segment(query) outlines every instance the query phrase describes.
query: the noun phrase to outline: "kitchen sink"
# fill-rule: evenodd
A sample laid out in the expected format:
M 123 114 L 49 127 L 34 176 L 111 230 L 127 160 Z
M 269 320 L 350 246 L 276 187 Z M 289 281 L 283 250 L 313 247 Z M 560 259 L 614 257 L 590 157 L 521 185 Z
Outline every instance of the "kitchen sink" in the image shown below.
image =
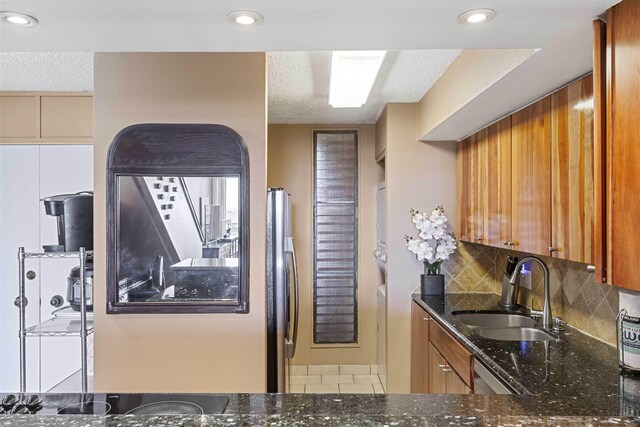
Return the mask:
M 474 332 L 483 337 L 496 340 L 509 341 L 549 341 L 558 339 L 555 336 L 543 330 L 530 327 L 504 327 L 500 328 L 491 327 L 487 328 L 476 328 Z
M 451 313 L 458 318 L 464 324 L 471 327 L 489 327 L 493 328 L 506 327 L 531 327 L 535 325 L 535 320 L 529 317 L 523 315 L 506 313 L 460 312 Z

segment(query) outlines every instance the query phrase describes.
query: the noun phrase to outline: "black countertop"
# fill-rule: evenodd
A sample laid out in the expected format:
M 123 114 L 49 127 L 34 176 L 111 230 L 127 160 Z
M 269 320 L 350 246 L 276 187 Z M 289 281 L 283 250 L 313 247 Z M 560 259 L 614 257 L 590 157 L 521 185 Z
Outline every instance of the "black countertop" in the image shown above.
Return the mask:
M 626 425 L 638 425 L 638 418 L 600 415 L 586 415 L 582 409 L 554 398 L 529 395 L 428 395 L 290 394 L 229 394 L 230 400 L 224 415 L 145 416 L 139 415 L 59 415 L 0 415 L 0 427 L 11 426 L 55 426 L 76 427 L 111 426 L 115 427 L 180 426 L 379 426 L 387 425 L 402 426 L 466 425 L 471 426 L 513 426 L 517 425 L 562 426 L 588 425 L 595 426 Z
M 518 393 L 555 399 L 564 406 L 569 406 L 585 415 L 640 415 L 640 377 L 620 373 L 615 348 L 588 336 L 568 326 L 560 335 L 560 340 L 540 342 L 517 342 L 493 340 L 482 337 L 461 322 L 452 312 L 467 311 L 500 310 L 498 304 L 500 296 L 492 294 L 447 294 L 443 297 L 433 297 L 414 294 L 413 299 L 453 335 L 474 353 L 475 357 Z

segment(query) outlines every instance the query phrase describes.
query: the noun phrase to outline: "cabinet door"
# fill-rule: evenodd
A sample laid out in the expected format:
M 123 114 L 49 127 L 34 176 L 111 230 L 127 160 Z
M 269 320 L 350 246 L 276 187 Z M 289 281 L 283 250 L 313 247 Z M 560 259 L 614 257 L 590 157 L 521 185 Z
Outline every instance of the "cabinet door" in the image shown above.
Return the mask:
M 0 138 L 35 138 L 37 135 L 37 121 L 36 96 L 0 96 Z
M 446 366 L 443 370 L 445 373 L 445 392 L 448 394 L 471 394 L 471 390 L 450 366 Z
M 485 180 L 481 189 L 484 197 L 484 223 L 483 244 L 503 248 L 506 242 L 511 241 L 511 160 L 511 117 L 509 116 L 488 127 L 485 132 L 483 144 Z
M 0 339 L 0 390 L 19 391 L 19 341 L 18 337 L 19 319 L 19 311 L 14 305 L 14 301 L 18 294 L 18 269 L 17 252 L 20 245 L 28 252 L 39 252 L 39 215 L 40 209 L 38 171 L 39 160 L 38 145 L 0 145 Z M 40 266 L 41 260 L 28 258 L 25 262 L 25 270 L 36 273 L 35 280 L 25 280 L 25 291 L 28 301 L 26 309 L 26 327 L 40 323 L 39 304 L 41 271 Z M 27 340 L 27 391 L 34 392 L 40 391 L 40 338 L 30 336 Z
M 93 97 L 87 96 L 41 96 L 41 138 L 91 138 L 93 134 Z
M 593 263 L 594 188 L 593 151 L 593 77 L 588 75 L 551 95 L 552 174 L 552 237 L 553 255 L 563 259 L 586 263 Z
M 445 369 L 447 365 L 445 360 L 433 345 L 429 342 L 428 347 L 428 369 L 429 373 L 428 384 L 428 392 L 434 394 L 442 394 L 446 393 L 446 376 Z
M 52 195 L 73 193 L 93 190 L 93 147 L 89 145 L 72 145 L 39 145 L 39 152 L 39 183 L 40 199 Z M 80 349 L 80 339 L 75 337 L 47 337 L 41 339 L 41 391 L 47 391 L 70 376 L 81 367 Z M 41 320 L 53 318 L 52 311 L 56 309 L 49 303 L 54 295 L 60 295 L 66 299 L 67 293 L 67 278 L 71 269 L 78 264 L 78 259 L 57 259 L 53 260 L 42 260 L 41 267 L 42 286 L 40 295 L 41 303 Z M 57 243 L 57 227 L 55 217 L 47 216 L 41 203 L 38 209 L 39 217 L 40 245 Z M 80 391 L 80 388 L 73 389 L 68 386 L 67 390 Z
M 543 255 L 549 255 L 551 232 L 551 146 L 550 121 L 550 97 L 546 97 L 541 100 L 517 112 L 512 115 L 512 238 L 516 250 Z
M 607 256 L 609 267 L 609 281 L 613 284 L 635 290 L 640 290 L 640 284 L 636 267 L 637 261 L 640 257 L 640 244 L 636 235 L 640 213 L 640 179 L 638 179 L 638 166 L 640 162 L 640 144 L 638 144 L 638 135 L 640 103 L 640 49 L 640 1 L 623 1 L 609 10 L 607 22 L 607 47 L 609 51 L 607 55 L 607 134 L 606 150 L 609 166 L 606 186 L 607 198 Z
M 429 393 L 429 324 L 432 320 L 430 316 L 416 303 L 412 301 L 412 318 L 411 371 L 411 393 Z
M 484 212 L 482 192 L 485 187 L 482 182 L 483 172 L 482 140 L 486 132 L 483 130 L 458 143 L 457 161 L 458 165 L 458 191 L 459 239 L 468 242 L 481 242 L 484 224 Z
M 421 316 L 424 311 L 412 300 L 411 307 L 411 393 L 421 393 L 421 374 L 422 366 L 420 362 L 420 334 Z

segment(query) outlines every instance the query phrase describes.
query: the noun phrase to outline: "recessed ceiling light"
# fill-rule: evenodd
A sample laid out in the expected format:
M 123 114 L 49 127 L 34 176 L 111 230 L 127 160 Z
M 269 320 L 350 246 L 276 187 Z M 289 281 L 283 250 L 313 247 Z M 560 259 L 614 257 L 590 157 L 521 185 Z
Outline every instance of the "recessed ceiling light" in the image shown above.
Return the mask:
M 0 12 L 0 18 L 5 22 L 15 25 L 27 27 L 28 26 L 33 26 L 38 24 L 38 20 L 31 16 L 16 12 L 2 11 L 4 12 Z
M 227 16 L 228 21 L 234 24 L 244 26 L 257 25 L 263 23 L 263 16 L 255 12 L 249 11 L 242 11 L 236 11 L 230 12 Z
M 477 24 L 490 21 L 495 17 L 496 13 L 493 9 L 473 9 L 463 13 L 458 16 L 458 21 L 462 24 L 466 25 L 471 24 Z

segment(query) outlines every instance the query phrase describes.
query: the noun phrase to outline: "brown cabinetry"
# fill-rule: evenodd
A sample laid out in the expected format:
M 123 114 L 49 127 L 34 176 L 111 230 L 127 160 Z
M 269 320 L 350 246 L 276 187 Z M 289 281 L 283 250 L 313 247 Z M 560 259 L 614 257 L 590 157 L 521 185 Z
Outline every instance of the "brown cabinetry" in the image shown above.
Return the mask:
M 551 248 L 559 258 L 586 263 L 593 263 L 594 187 L 593 152 L 593 76 L 588 76 L 565 87 L 551 95 L 551 174 L 552 189 L 551 212 Z
M 576 81 L 478 132 L 458 144 L 458 186 L 459 236 L 460 240 L 513 249 L 543 255 L 549 255 L 585 263 L 593 262 L 594 197 L 593 162 L 593 111 L 592 107 L 593 79 L 590 75 Z
M 92 143 L 93 125 L 93 96 L 89 93 L 64 93 L 0 92 L 0 144 L 12 144 L 73 143 L 87 144 Z
M 550 122 L 550 99 L 546 97 L 512 115 L 512 232 L 514 248 L 520 251 L 546 255 L 550 246 L 551 229 L 551 145 Z
M 414 301 L 412 305 L 412 334 L 411 375 L 411 393 L 462 394 L 468 394 L 472 392 L 473 380 L 473 357 L 471 353 L 448 333 L 424 310 Z
M 596 234 L 595 243 L 596 280 L 635 290 L 640 290 L 640 282 L 637 278 L 635 265 L 640 257 L 640 244 L 636 236 L 640 214 L 640 180 L 638 176 L 640 161 L 640 145 L 637 140 L 640 129 L 640 29 L 640 0 L 625 0 L 608 10 L 607 22 L 597 21 L 595 25 L 594 64 L 594 75 L 596 120 L 595 127 L 596 146 L 594 160 L 596 181 Z

